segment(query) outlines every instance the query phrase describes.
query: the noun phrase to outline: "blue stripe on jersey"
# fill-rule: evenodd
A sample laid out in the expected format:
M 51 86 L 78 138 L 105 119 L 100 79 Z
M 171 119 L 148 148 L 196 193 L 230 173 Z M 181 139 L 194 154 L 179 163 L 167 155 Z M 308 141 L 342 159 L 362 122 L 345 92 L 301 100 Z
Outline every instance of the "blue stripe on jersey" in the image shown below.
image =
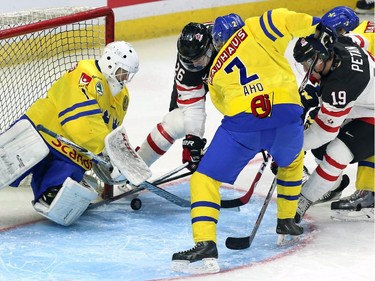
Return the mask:
M 100 109 L 94 109 L 96 110 L 92 110 L 81 112 L 77 114 L 67 118 L 61 121 L 61 124 L 62 126 L 68 122 L 79 118 L 81 117 L 93 115 L 97 114 L 101 114 L 102 113 Z
M 95 100 L 87 100 L 89 101 L 80 102 L 82 103 L 77 103 L 70 107 L 65 109 L 66 110 L 61 111 L 58 116 L 59 118 L 66 114 L 67 113 L 74 110 L 78 108 L 92 105 L 97 104 L 97 101 Z
M 217 204 L 212 202 L 206 201 L 199 201 L 197 202 L 196 202 L 192 204 L 191 205 L 191 209 L 198 207 L 210 207 L 215 209 L 220 210 L 220 205 Z
M 358 164 L 358 166 L 368 167 L 370 168 L 374 168 L 374 163 L 369 161 L 359 161 Z
M 277 184 L 288 187 L 289 185 L 289 187 L 293 187 L 298 186 L 302 184 L 302 180 L 296 181 L 285 181 L 278 179 L 277 180 Z
M 260 18 L 260 24 L 263 31 L 268 38 L 269 38 L 273 41 L 274 41 L 278 38 L 275 37 L 267 31 L 263 18 L 263 14 Z
M 192 224 L 196 222 L 203 222 L 201 221 L 208 222 L 215 222 L 213 223 L 217 224 L 217 220 L 211 217 L 207 216 L 199 216 L 201 217 L 197 217 L 193 218 L 191 222 Z
M 269 24 L 271 28 L 279 37 L 283 37 L 284 36 L 276 27 L 273 23 L 272 18 L 272 10 L 271 10 L 267 12 L 267 16 Z
M 299 195 L 295 196 L 290 196 L 278 194 L 277 197 L 278 198 L 280 198 L 285 199 L 290 201 L 294 201 L 299 199 Z

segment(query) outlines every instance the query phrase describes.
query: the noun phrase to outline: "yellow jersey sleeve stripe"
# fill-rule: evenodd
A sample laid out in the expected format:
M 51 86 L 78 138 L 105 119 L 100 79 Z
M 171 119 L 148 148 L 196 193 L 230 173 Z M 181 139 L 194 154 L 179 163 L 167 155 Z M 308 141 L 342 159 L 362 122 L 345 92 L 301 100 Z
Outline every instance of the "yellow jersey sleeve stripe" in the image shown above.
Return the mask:
M 275 34 L 281 38 L 284 36 L 277 28 L 274 24 L 272 20 L 272 11 L 268 11 L 267 14 L 267 19 L 269 27 Z M 263 14 L 260 18 L 260 24 L 262 29 L 264 33 L 270 40 L 275 41 L 277 38 L 270 33 L 267 29 L 266 25 L 264 21 L 264 16 Z

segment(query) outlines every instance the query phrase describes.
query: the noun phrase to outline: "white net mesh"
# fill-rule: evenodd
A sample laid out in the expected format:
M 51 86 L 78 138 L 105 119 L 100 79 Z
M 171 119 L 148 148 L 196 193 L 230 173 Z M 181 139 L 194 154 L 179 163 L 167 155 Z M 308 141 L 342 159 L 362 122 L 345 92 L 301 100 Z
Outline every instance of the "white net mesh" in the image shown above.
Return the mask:
M 6 14 L 2 14 L 0 20 L 0 80 L 0 133 L 5 130 L 30 107 L 35 100 L 44 96 L 52 83 L 66 71 L 70 69 L 81 59 L 94 59 L 100 57 L 101 49 L 105 44 L 105 17 L 96 17 L 84 20 L 75 19 L 76 13 L 90 13 L 89 8 L 61 8 L 57 9 L 36 10 Z M 74 18 L 74 23 L 52 23 L 51 20 L 64 19 L 60 22 L 68 21 Z

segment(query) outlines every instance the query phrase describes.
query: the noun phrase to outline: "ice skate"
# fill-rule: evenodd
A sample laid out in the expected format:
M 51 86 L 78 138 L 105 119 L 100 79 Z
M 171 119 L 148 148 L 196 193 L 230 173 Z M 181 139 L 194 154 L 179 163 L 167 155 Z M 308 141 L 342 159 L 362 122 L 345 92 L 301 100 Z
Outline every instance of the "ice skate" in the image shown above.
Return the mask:
M 303 170 L 302 183 L 303 184 L 308 180 L 311 174 L 310 173 L 307 167 L 305 166 L 303 166 Z
M 286 219 L 278 219 L 278 221 L 276 229 L 276 233 L 278 234 L 277 245 L 280 246 L 285 246 L 293 244 L 299 241 L 299 237 L 304 231 L 304 229 L 296 224 L 293 218 L 290 218 Z
M 296 223 L 300 223 L 305 213 L 312 204 L 312 201 L 311 201 L 305 197 L 301 194 L 299 199 L 297 211 L 294 219 Z
M 324 194 L 323 196 L 313 203 L 313 205 L 324 203 L 340 199 L 342 192 L 345 188 L 349 185 L 350 181 L 349 177 L 346 174 L 342 176 L 342 179 L 340 185 L 335 189 Z
M 357 0 L 355 12 L 359 14 L 373 14 L 374 12 L 374 0 L 359 0 L 358 2 Z
M 52 202 L 61 188 L 61 186 L 56 186 L 58 187 L 51 187 L 49 188 L 44 192 L 39 200 L 39 203 L 43 204 L 44 206 L 48 206 L 52 204 Z
M 335 220 L 348 221 L 374 221 L 374 192 L 363 190 L 357 190 L 350 196 L 342 199 L 331 203 L 331 210 L 334 211 L 331 218 Z
M 174 271 L 188 273 L 215 273 L 221 271 L 218 262 L 217 263 L 218 253 L 216 243 L 212 241 L 204 241 L 202 242 L 198 242 L 192 249 L 185 251 L 174 253 L 172 257 L 172 270 Z M 196 266 L 191 264 L 197 262 Z

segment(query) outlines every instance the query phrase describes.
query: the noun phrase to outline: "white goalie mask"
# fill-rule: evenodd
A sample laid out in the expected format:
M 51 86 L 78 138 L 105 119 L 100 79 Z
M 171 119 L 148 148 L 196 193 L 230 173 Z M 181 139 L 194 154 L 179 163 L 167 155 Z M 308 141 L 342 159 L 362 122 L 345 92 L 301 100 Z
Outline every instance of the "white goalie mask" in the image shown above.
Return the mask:
M 99 66 L 103 74 L 106 78 L 110 87 L 111 92 L 113 96 L 116 96 L 123 88 L 127 83 L 131 81 L 133 77 L 137 72 L 139 68 L 139 59 L 137 54 L 132 45 L 126 42 L 122 41 L 117 41 L 108 44 L 104 49 L 103 55 L 98 61 Z

